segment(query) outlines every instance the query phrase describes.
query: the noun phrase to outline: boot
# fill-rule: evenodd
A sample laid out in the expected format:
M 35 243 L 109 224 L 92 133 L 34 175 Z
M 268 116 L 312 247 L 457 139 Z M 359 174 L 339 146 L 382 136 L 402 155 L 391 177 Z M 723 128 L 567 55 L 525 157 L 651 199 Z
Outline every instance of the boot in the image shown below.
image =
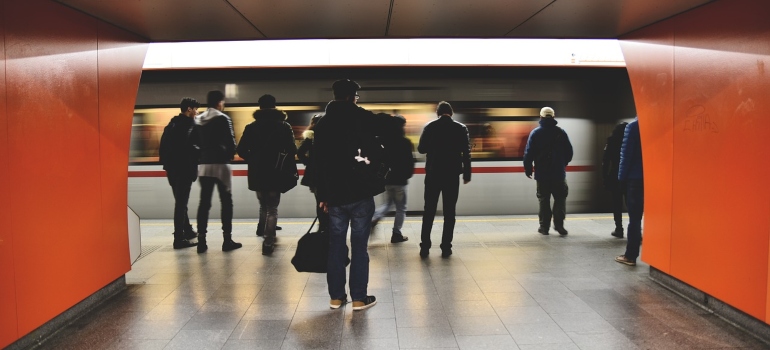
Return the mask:
M 421 246 L 420 253 L 419 253 L 422 258 L 426 258 L 429 254 L 429 252 L 430 246 L 424 243 L 420 243 L 420 248 Z
M 391 238 L 391 243 L 397 243 L 404 242 L 408 240 L 408 238 L 407 236 L 403 236 L 403 234 L 399 232 L 393 232 Z
M 197 245 L 197 243 L 193 243 L 186 239 L 184 233 L 174 233 L 174 236 L 173 249 L 182 249 L 192 247 Z
M 222 245 L 222 251 L 226 251 L 224 252 L 230 251 L 241 248 L 242 244 L 233 241 L 231 233 L 223 233 L 224 241 Z
M 205 253 L 208 249 L 206 237 L 206 233 L 199 233 L 198 237 L 197 252 L 200 253 Z
M 267 238 L 263 241 L 262 250 L 262 255 L 270 255 L 273 253 L 275 246 L 275 237 L 265 237 Z

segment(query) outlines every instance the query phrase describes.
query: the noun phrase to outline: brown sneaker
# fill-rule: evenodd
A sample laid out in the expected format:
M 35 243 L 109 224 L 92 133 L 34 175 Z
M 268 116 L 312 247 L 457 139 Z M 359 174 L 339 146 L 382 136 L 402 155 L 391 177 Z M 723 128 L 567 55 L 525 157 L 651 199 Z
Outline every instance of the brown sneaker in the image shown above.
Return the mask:
M 365 296 L 367 297 L 363 300 L 357 301 L 353 301 L 353 310 L 356 311 L 363 310 L 371 307 L 375 305 L 376 303 L 376 298 L 373 296 Z
M 330 302 L 330 308 L 333 309 L 337 309 L 341 307 L 343 305 L 347 303 L 347 295 L 344 295 L 343 298 L 339 299 L 331 299 Z
M 632 266 L 636 266 L 636 262 L 631 260 L 622 255 L 615 257 L 615 261 L 625 265 Z

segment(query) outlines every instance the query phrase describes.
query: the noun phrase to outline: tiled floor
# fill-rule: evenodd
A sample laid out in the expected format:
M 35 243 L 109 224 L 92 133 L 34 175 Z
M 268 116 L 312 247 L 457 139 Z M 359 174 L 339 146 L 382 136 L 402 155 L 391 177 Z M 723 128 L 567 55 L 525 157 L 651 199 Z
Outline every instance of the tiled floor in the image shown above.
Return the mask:
M 399 244 L 389 244 L 390 219 L 382 220 L 370 244 L 370 272 L 369 293 L 379 298 L 376 307 L 354 313 L 349 304 L 341 310 L 329 310 L 325 274 L 297 273 L 290 263 L 297 240 L 310 224 L 309 219 L 279 219 L 279 248 L 271 257 L 262 256 L 254 222 L 236 221 L 234 237 L 245 245 L 242 249 L 224 254 L 219 248 L 221 236 L 211 233 L 208 253 L 199 255 L 194 248 L 174 251 L 171 247 L 172 221 L 142 221 L 143 245 L 147 250 L 163 246 L 137 261 L 127 276 L 128 290 L 66 329 L 42 347 L 54 349 L 410 349 L 415 348 L 476 349 L 763 349 L 766 345 L 649 280 L 647 264 L 630 267 L 613 262 L 613 257 L 623 252 L 626 241 L 611 237 L 612 218 L 605 214 L 568 215 L 569 237 L 538 235 L 536 216 L 461 217 L 457 220 L 454 255 L 442 260 L 437 246 L 424 261 L 418 255 L 420 218 L 408 218 L 404 231 L 411 241 Z M 433 240 L 439 240 L 441 222 L 437 220 Z

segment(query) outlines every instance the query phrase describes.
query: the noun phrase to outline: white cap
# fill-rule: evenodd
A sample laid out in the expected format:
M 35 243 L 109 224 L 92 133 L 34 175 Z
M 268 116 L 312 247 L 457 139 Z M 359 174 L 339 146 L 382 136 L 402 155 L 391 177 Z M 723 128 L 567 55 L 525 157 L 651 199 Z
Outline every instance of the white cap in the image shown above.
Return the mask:
M 555 114 L 554 110 L 550 107 L 543 107 L 540 112 L 540 117 L 546 118 L 544 117 L 549 117 L 553 118 L 555 115 Z

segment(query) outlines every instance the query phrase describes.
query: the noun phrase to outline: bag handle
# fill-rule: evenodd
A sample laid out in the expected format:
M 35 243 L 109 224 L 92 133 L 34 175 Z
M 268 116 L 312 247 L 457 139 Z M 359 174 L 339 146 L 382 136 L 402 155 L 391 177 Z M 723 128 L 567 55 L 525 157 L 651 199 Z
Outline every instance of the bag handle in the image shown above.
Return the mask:
M 309 234 L 314 226 L 316 222 L 318 219 L 318 217 L 316 217 L 308 230 L 306 234 Z

